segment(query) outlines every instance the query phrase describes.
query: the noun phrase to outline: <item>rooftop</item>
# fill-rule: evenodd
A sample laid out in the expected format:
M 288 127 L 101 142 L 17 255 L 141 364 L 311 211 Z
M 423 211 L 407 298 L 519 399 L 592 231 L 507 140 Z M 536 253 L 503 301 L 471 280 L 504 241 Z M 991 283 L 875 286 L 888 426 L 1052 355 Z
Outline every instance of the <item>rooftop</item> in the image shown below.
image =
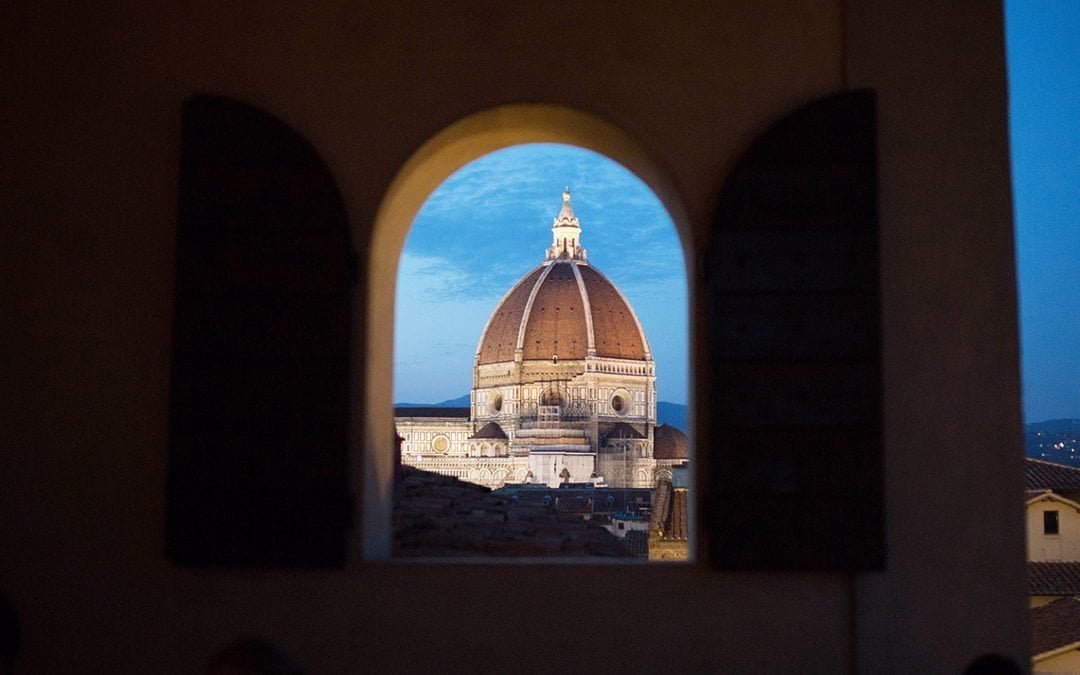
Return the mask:
M 495 422 L 488 422 L 469 438 L 474 439 L 508 439 L 507 435 L 500 425 Z
M 1034 490 L 1075 491 L 1080 490 L 1080 469 L 1036 459 L 1026 458 L 1025 469 L 1025 490 Z
M 1034 657 L 1080 642 L 1080 598 L 1068 597 L 1031 609 L 1032 641 L 1032 653 Z
M 1080 562 L 1050 561 L 1052 562 L 1028 562 L 1028 587 L 1030 595 L 1080 595 Z
M 507 496 L 494 494 L 490 489 L 448 477 L 406 466 L 402 468 L 402 478 L 395 487 L 393 522 L 394 538 L 393 553 L 401 557 L 584 557 L 629 557 L 633 554 L 613 535 L 602 527 L 587 522 L 577 515 L 558 513 L 553 500 L 547 504 L 524 499 L 516 501 Z
M 674 460 L 689 460 L 689 440 L 686 434 L 677 428 L 666 424 L 661 424 L 654 429 L 654 455 L 655 459 Z

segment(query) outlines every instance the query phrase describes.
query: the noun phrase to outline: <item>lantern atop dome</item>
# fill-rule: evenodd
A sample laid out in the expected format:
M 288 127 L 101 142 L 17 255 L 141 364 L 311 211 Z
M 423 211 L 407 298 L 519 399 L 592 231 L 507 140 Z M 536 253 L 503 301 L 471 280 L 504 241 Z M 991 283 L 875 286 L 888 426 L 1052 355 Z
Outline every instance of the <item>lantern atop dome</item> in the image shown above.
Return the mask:
M 552 228 L 553 242 L 547 251 L 547 260 L 571 259 L 583 261 L 587 259 L 587 252 L 581 245 L 581 232 L 580 221 L 576 216 L 570 203 L 571 199 L 571 194 L 567 186 L 562 195 L 562 207 L 558 215 L 554 218 Z

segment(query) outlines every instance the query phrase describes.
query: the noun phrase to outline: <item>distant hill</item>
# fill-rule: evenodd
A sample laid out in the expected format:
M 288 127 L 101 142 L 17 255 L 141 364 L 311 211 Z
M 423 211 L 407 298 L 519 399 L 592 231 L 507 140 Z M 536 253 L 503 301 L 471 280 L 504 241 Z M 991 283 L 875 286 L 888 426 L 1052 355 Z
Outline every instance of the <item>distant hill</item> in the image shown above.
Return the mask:
M 1041 422 L 1026 424 L 1027 431 L 1032 432 L 1057 433 L 1080 433 L 1080 419 L 1055 419 Z
M 688 412 L 686 405 L 661 401 L 657 403 L 657 411 L 658 423 L 670 425 L 686 432 Z M 461 407 L 470 407 L 470 395 L 466 394 L 459 397 L 435 403 L 395 403 L 393 407 L 402 408 Z
M 395 403 L 393 407 L 407 407 L 418 408 L 441 407 L 469 407 L 471 402 L 469 393 L 459 397 L 435 403 Z
M 1080 467 L 1080 419 L 1058 419 L 1028 424 L 1025 427 L 1025 453 L 1027 457 Z
M 680 404 L 661 401 L 657 403 L 657 416 L 659 424 L 667 424 L 688 433 L 688 407 L 684 404 Z

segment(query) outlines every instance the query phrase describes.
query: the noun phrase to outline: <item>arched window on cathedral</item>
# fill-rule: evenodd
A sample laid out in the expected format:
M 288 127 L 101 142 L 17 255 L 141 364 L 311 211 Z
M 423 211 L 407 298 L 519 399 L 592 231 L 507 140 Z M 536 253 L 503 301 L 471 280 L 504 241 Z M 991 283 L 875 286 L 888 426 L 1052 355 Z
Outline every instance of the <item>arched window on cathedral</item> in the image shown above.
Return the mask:
M 566 403 L 565 398 L 562 393 L 557 389 L 549 389 L 543 393 L 540 400 L 540 405 L 550 407 L 563 407 Z M 557 356 L 553 358 L 553 362 L 557 363 Z

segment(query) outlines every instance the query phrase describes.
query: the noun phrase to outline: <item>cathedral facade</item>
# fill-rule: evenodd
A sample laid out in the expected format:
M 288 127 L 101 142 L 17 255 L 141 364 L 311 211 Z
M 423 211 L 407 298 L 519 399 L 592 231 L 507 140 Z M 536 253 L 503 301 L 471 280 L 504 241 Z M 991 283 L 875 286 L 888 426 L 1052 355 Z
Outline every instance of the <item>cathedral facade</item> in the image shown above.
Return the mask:
M 659 478 L 670 478 L 671 464 L 686 461 L 685 434 L 665 426 L 660 436 L 665 446 L 656 454 L 656 369 L 645 333 L 628 300 L 610 280 L 588 262 L 586 249 L 582 245 L 580 223 L 573 210 L 569 191 L 564 191 L 561 209 L 552 224 L 552 242 L 543 261 L 509 289 L 489 318 L 475 353 L 469 409 L 397 408 L 395 418 L 403 463 L 495 488 L 507 483 L 536 483 L 555 487 L 561 484 L 590 482 L 615 487 L 652 487 Z

